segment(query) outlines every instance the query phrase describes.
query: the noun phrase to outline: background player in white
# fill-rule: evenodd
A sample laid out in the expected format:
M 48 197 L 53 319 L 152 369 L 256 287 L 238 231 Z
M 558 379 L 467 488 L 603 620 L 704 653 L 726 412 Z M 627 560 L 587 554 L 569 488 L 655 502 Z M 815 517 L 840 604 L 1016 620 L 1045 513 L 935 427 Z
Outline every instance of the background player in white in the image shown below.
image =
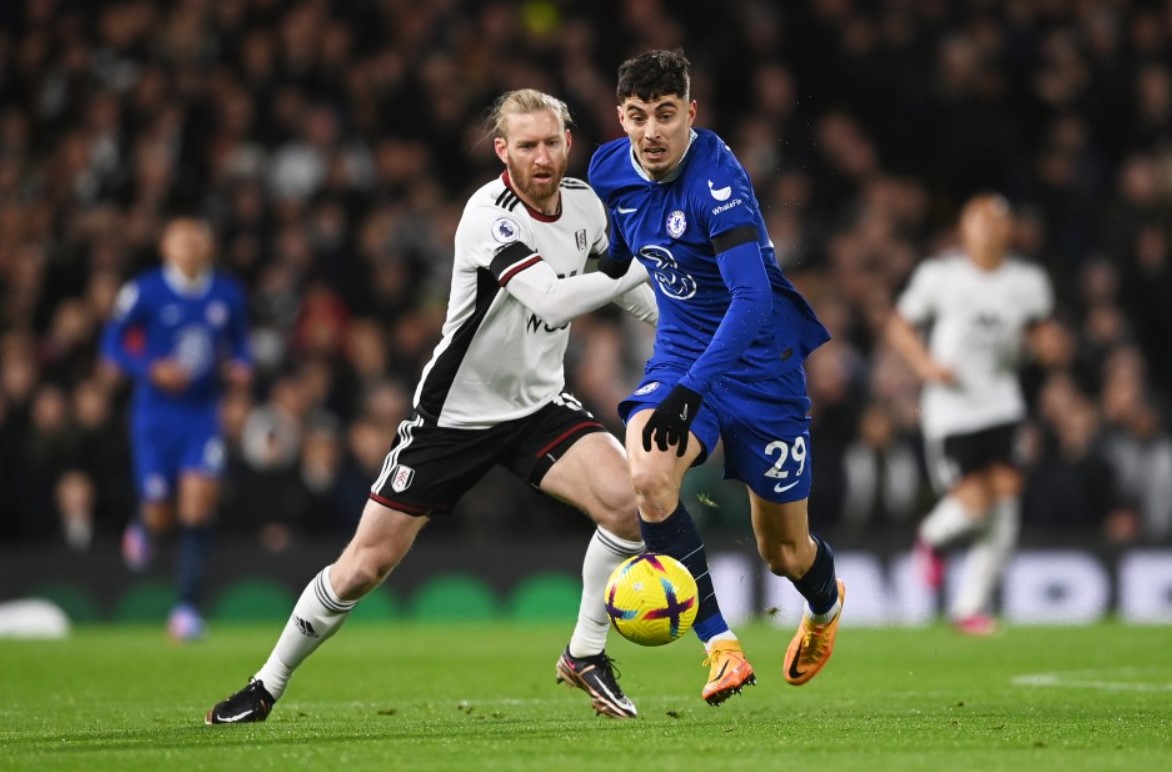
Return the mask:
M 582 274 L 588 257 L 604 254 L 608 246 L 603 205 L 585 183 L 565 176 L 571 142 L 566 104 L 551 96 L 529 89 L 506 93 L 497 103 L 492 120 L 495 151 L 505 167 L 503 175 L 472 194 L 456 232 L 451 296 L 442 336 L 416 390 L 414 412 L 402 425 L 370 494 L 355 535 L 336 562 L 322 570 L 307 586 L 268 660 L 244 689 L 209 710 L 207 724 L 264 721 L 295 668 L 341 625 L 358 599 L 380 584 L 404 556 L 430 516 L 444 513 L 495 464 L 500 464 L 545 493 L 584 510 L 598 525 L 584 559 L 582 604 L 572 640 L 557 662 L 557 678 L 588 692 L 596 711 L 618 717 L 635 717 L 636 709 L 620 690 L 604 646 L 609 623 L 604 608 L 604 584 L 615 566 L 642 549 L 634 494 L 621 445 L 564 388 L 563 360 L 571 319 L 613 300 L 652 325 L 658 316 L 645 271 L 616 280 L 597 272 Z
M 919 527 L 916 553 L 929 584 L 938 589 L 943 581 L 944 568 L 940 550 L 968 537 L 973 540 L 949 614 L 959 632 L 986 636 L 997 629 L 990 612 L 993 594 L 1017 541 L 1023 478 L 1012 457 L 1016 429 L 1027 413 L 1017 371 L 1023 336 L 1049 317 L 1053 303 L 1051 284 L 1042 269 L 1007 254 L 1013 223 L 1009 206 L 1002 196 L 985 194 L 972 198 L 963 209 L 960 222 L 961 248 L 943 253 L 918 265 L 888 325 L 887 339 L 924 382 L 921 418 L 930 474 L 938 488 L 947 491 Z M 916 326 L 932 324 L 926 346 Z

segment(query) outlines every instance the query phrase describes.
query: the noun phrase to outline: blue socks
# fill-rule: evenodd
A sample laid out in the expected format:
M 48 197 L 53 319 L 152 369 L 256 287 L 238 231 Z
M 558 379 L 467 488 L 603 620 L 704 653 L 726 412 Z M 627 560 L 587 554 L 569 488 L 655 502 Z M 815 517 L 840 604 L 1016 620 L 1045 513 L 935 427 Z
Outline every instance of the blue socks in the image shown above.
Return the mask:
M 825 613 L 831 610 L 838 599 L 838 593 L 832 548 L 817 535 L 811 534 L 817 545 L 817 552 L 813 563 L 804 576 L 794 581 L 795 587 L 808 602 L 811 612 L 816 615 Z
M 668 555 L 677 559 L 685 566 L 695 579 L 698 587 L 699 607 L 694 625 L 694 629 L 701 641 L 706 643 L 713 636 L 729 631 L 729 627 L 722 617 L 710 575 L 706 555 L 701 537 L 688 511 L 681 502 L 673 513 L 663 521 L 654 523 L 640 519 L 641 533 L 648 551 Z M 833 571 L 831 581 L 833 587 Z
M 208 558 L 210 551 L 213 531 L 211 525 L 182 526 L 179 535 L 177 573 L 179 601 L 196 609 L 200 608 L 207 571 Z

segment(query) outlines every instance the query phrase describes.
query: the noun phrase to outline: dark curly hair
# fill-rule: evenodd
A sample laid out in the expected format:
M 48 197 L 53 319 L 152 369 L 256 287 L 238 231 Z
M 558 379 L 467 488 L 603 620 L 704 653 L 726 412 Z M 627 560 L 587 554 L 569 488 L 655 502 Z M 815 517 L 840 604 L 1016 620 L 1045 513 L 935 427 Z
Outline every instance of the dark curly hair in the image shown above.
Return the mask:
M 688 70 L 690 63 L 681 49 L 669 50 L 652 50 L 627 60 L 619 67 L 616 94 L 620 104 L 631 96 L 648 103 L 656 98 L 678 94 L 685 102 L 689 99 L 690 79 Z

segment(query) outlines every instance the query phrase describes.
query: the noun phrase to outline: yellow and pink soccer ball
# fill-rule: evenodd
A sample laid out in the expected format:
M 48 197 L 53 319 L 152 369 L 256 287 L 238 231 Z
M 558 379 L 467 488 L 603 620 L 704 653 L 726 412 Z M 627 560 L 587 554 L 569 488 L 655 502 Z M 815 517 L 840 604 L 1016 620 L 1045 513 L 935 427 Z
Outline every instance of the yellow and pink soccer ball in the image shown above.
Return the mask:
M 667 644 L 685 635 L 691 628 L 697 614 L 699 601 L 696 582 L 685 566 L 677 560 L 667 555 L 647 552 L 635 556 L 623 562 L 612 572 L 605 590 L 606 609 L 613 627 L 624 637 L 640 645 L 655 646 Z

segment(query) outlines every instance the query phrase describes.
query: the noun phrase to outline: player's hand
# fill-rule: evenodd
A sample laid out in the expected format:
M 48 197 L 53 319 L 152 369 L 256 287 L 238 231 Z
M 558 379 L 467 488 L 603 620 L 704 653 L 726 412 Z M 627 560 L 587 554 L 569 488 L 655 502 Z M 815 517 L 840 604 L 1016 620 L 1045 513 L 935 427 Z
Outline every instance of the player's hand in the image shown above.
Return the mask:
M 655 410 L 643 429 L 643 446 L 646 451 L 651 452 L 653 440 L 660 451 L 667 451 L 669 446 L 676 445 L 676 456 L 683 456 L 686 450 L 690 427 L 701 405 L 702 399 L 701 395 L 690 389 L 681 385 L 676 385 L 664 400 Z
M 598 257 L 597 264 L 597 269 L 609 277 L 617 280 L 626 274 L 633 259 L 620 260 L 613 257 L 608 254 L 603 254 Z
M 922 381 L 926 383 L 935 383 L 948 386 L 957 384 L 957 378 L 953 370 L 934 361 L 929 361 L 921 370 L 919 374 Z
M 163 390 L 172 393 L 177 393 L 185 389 L 190 382 L 190 378 L 186 368 L 176 360 L 170 359 L 164 359 L 152 363 L 150 367 L 150 380 L 154 385 Z

